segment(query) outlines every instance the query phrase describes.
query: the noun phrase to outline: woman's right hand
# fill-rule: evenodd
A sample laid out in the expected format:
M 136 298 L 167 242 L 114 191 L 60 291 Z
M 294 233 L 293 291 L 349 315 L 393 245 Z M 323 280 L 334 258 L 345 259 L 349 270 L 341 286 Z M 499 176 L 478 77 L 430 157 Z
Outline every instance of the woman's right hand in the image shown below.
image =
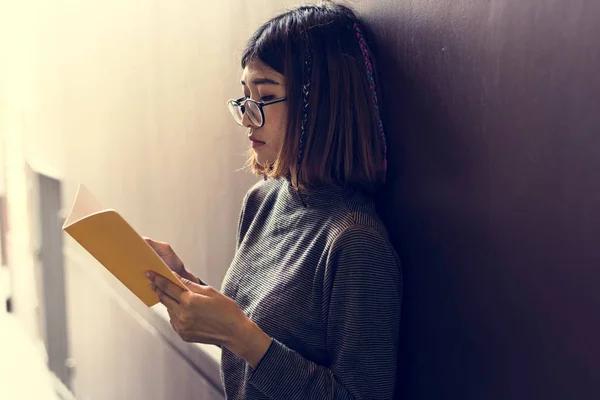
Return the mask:
M 193 282 L 201 285 L 201 281 L 190 272 L 186 270 L 183 262 L 182 261 L 173 250 L 171 246 L 168 243 L 156 241 L 150 238 L 144 237 L 144 239 L 152 248 L 162 259 L 166 263 L 169 268 L 180 276 Z

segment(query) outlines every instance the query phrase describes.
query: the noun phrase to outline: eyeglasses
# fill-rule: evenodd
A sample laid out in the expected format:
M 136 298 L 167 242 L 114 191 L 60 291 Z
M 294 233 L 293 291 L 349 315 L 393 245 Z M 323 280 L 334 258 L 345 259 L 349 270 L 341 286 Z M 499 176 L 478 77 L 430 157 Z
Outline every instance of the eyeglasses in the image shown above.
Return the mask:
M 286 97 L 276 99 L 267 101 L 256 101 L 246 97 L 244 97 L 237 99 L 232 99 L 227 101 L 228 108 L 237 124 L 243 126 L 243 117 L 246 112 L 252 124 L 259 128 L 263 126 L 265 122 L 265 118 L 263 108 L 265 106 L 281 102 L 286 100 Z

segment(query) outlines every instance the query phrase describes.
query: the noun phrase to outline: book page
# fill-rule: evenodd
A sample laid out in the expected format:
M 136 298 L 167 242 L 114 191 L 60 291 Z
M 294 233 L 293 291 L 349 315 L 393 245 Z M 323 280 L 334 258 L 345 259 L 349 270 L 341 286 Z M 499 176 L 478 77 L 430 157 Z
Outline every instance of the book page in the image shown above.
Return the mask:
M 176 276 L 160 257 L 119 213 L 111 209 L 103 209 L 100 204 L 86 188 L 80 185 L 74 204 L 63 229 L 141 300 L 149 307 L 159 302 L 158 296 L 150 289 L 149 282 L 144 273 L 149 270 L 161 275 L 184 290 L 189 290 Z
M 63 230 L 73 223 L 81 219 L 97 212 L 103 211 L 103 208 L 100 203 L 84 185 L 79 185 L 75 197 L 75 201 L 69 214 L 62 227 Z

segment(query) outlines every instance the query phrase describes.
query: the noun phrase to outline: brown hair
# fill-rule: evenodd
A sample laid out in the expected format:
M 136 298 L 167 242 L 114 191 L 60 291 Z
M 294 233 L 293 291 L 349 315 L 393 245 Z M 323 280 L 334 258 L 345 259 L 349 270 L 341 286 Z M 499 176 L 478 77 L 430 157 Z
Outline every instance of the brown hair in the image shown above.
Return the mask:
M 285 80 L 288 112 L 288 120 L 282 147 L 275 161 L 269 165 L 259 165 L 253 151 L 249 152 L 248 167 L 252 172 L 273 178 L 289 177 L 296 184 L 308 189 L 318 186 L 331 184 L 354 187 L 371 193 L 384 182 L 385 174 L 383 140 L 379 131 L 379 121 L 374 98 L 370 87 L 364 59 L 355 31 L 357 25 L 372 49 L 367 28 L 349 7 L 328 2 L 318 5 L 300 6 L 275 17 L 260 27 L 249 40 L 241 61 L 243 69 L 251 59 L 256 58 L 283 75 Z M 307 42 L 312 50 L 312 72 L 302 159 L 298 160 L 303 113 L 303 65 Z M 297 160 L 301 170 L 296 172 Z

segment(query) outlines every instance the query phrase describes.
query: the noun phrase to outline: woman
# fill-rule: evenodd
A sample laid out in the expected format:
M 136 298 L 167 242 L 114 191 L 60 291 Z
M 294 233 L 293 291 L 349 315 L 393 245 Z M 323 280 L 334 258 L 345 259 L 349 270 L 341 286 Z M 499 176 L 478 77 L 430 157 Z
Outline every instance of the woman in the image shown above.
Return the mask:
M 251 144 L 249 168 L 264 178 L 245 195 L 239 221 L 236 254 L 224 280 L 221 293 L 190 274 L 168 244 L 147 240 L 190 289 L 185 292 L 165 279 L 150 272 L 151 285 L 169 311 L 172 326 L 184 340 L 219 345 L 222 349 L 221 375 L 227 399 L 390 399 L 394 393 L 399 326 L 401 287 L 400 263 L 390 244 L 383 224 L 376 214 L 372 196 L 385 177 L 385 139 L 379 113 L 373 61 L 365 37 L 365 27 L 348 7 L 328 3 L 316 6 L 303 6 L 275 17 L 259 28 L 250 40 L 241 60 L 243 97 L 227 103 L 236 121 L 247 128 Z

